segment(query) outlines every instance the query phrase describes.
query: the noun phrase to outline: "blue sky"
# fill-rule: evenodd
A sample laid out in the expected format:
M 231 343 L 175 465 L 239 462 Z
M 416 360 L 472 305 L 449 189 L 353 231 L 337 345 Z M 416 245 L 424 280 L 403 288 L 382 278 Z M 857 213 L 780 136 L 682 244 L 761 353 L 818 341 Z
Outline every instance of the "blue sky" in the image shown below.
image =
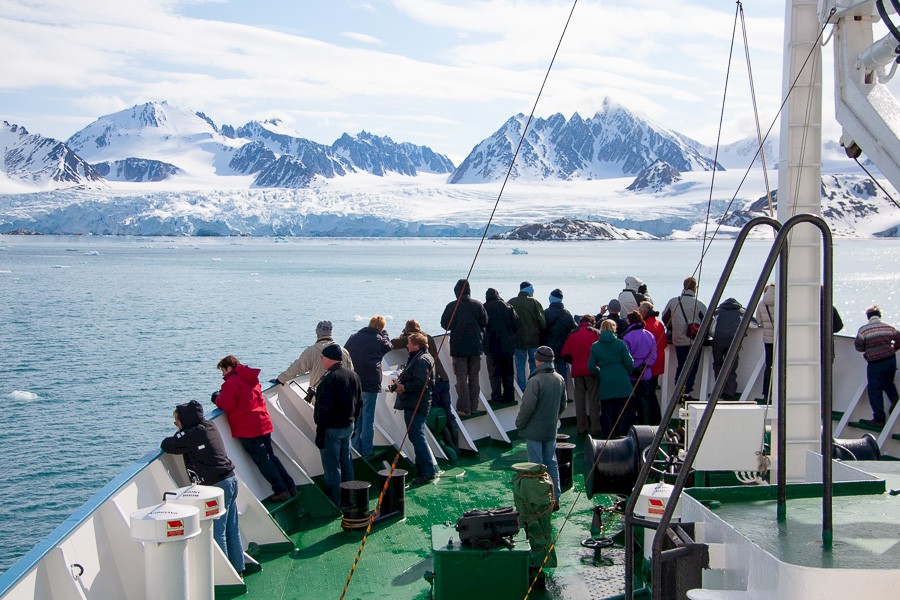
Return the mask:
M 106 0 L 0 1 L 0 118 L 63 140 L 100 116 L 151 100 L 165 100 L 182 108 L 203 111 L 218 124 L 240 125 L 252 119 L 281 118 L 306 138 L 330 144 L 344 132 L 368 131 L 402 141 L 426 144 L 460 162 L 474 145 L 498 129 L 513 113 L 529 112 L 572 4 L 555 0 Z M 607 97 L 666 126 L 711 145 L 715 139 L 736 4 L 723 0 L 581 0 L 538 108 L 539 117 L 555 113 L 593 115 Z M 760 0 L 745 3 L 753 64 L 763 122 L 768 123 L 780 103 L 783 1 Z M 725 126 L 725 142 L 754 134 L 743 53 L 737 49 Z

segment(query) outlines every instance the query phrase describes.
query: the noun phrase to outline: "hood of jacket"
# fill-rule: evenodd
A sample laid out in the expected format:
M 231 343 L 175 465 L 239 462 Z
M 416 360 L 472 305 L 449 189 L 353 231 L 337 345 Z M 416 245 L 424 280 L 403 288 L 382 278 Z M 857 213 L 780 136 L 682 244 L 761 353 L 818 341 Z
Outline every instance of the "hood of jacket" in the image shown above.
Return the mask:
M 498 291 L 493 288 L 487 288 L 485 296 L 486 302 L 494 300 L 500 300 L 500 296 Z
M 459 279 L 454 288 L 454 293 L 455 297 L 460 297 L 460 295 L 465 298 L 470 297 L 471 292 L 469 284 L 466 279 Z
M 719 307 L 720 309 L 725 310 L 739 310 L 743 308 L 739 301 L 733 298 L 727 298 Z
M 197 400 L 192 400 L 185 404 L 180 404 L 176 406 L 175 411 L 178 416 L 180 422 L 183 430 L 196 426 L 204 420 L 204 413 L 202 405 Z
M 262 369 L 251 368 L 239 363 L 229 375 L 238 377 L 247 384 L 252 387 L 254 387 L 259 384 L 259 375 Z
M 632 276 L 628 276 L 625 280 L 625 289 L 628 290 L 637 292 L 639 288 L 643 283 L 641 280 L 636 277 Z
M 600 336 L 599 334 L 598 342 L 605 343 L 611 343 L 619 339 L 613 332 L 609 331 L 601 331 Z

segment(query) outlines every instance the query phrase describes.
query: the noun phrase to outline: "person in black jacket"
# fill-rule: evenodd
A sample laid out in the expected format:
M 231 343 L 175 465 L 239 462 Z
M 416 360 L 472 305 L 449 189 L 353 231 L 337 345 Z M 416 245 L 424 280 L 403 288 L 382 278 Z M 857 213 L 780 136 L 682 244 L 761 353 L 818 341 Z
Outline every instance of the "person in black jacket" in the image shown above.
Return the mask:
M 513 404 L 515 400 L 513 387 L 514 373 L 514 356 L 519 318 L 515 310 L 499 296 L 499 292 L 493 288 L 488 288 L 484 307 L 488 317 L 485 340 L 485 350 L 491 386 L 491 402 Z
M 161 450 L 171 454 L 182 455 L 186 468 L 191 476 L 192 481 L 203 485 L 220 487 L 224 492 L 224 504 L 225 514 L 214 521 L 213 528 L 214 538 L 234 568 L 239 574 L 243 572 L 245 567 L 236 503 L 238 488 L 237 479 L 234 474 L 234 465 L 227 456 L 222 438 L 214 424 L 204 418 L 203 408 L 199 402 L 193 400 L 188 403 L 177 405 L 173 414 L 175 426 L 180 430 L 174 435 L 161 441 Z
M 562 301 L 563 297 L 562 291 L 554 288 L 549 297 L 549 305 L 544 311 L 546 326 L 544 343 L 554 351 L 554 365 L 558 374 L 563 377 L 566 391 L 568 389 L 569 365 L 561 356 L 563 346 L 570 333 L 577 330 L 578 326 L 573 316 L 565 307 Z
M 404 418 L 409 430 L 409 439 L 414 448 L 417 477 L 413 480 L 413 484 L 423 484 L 434 479 L 436 472 L 434 464 L 434 457 L 425 439 L 425 424 L 432 400 L 434 362 L 428 351 L 428 342 L 424 334 L 419 332 L 408 335 L 407 346 L 409 358 L 405 368 L 398 377 L 396 388 L 397 394 L 394 409 L 404 410 Z
M 335 504 L 340 506 L 340 483 L 353 480 L 354 474 L 350 448 L 350 440 L 353 432 L 355 419 L 361 407 L 361 384 L 359 376 L 353 371 L 343 365 L 343 350 L 339 344 L 332 344 L 323 348 L 321 360 L 326 371 L 317 387 L 314 419 L 316 426 L 316 435 L 315 442 L 320 451 L 323 467 L 326 492 Z
M 740 323 L 745 313 L 744 307 L 735 298 L 728 298 L 718 306 L 714 314 L 712 341 L 713 366 L 715 377 L 718 378 L 724 363 L 725 356 L 733 343 Z M 725 375 L 726 381 L 721 396 L 722 400 L 737 400 L 737 375 L 738 359 L 736 358 L 732 369 Z M 741 341 L 736 341 L 740 345 Z
M 384 317 L 377 315 L 371 318 L 368 326 L 351 335 L 344 346 L 352 359 L 352 367 L 360 378 L 362 386 L 362 408 L 352 440 L 353 447 L 364 457 L 370 457 L 373 452 L 374 418 L 377 398 L 382 386 L 382 359 L 392 348 L 390 338 L 386 330 Z
M 488 323 L 487 314 L 481 302 L 471 299 L 469 282 L 465 279 L 459 279 L 454 288 L 454 292 L 457 299 L 447 304 L 441 318 L 441 327 L 450 332 L 450 350 L 453 369 L 456 380 L 457 402 L 457 413 L 461 416 L 467 416 L 478 409 L 480 397 L 479 374 L 483 349 L 485 329 Z

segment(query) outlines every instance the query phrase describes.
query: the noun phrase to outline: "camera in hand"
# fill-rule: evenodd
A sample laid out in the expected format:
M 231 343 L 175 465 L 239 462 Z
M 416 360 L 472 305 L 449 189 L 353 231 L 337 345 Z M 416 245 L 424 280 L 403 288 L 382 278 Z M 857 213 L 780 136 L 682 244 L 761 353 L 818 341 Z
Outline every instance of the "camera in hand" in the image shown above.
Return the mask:
M 315 398 L 316 394 L 316 387 L 310 386 L 307 390 L 306 394 L 304 398 L 307 403 L 312 404 Z
M 396 392 L 397 390 L 397 385 L 396 381 L 394 381 L 388 386 L 387 391 L 390 392 Z

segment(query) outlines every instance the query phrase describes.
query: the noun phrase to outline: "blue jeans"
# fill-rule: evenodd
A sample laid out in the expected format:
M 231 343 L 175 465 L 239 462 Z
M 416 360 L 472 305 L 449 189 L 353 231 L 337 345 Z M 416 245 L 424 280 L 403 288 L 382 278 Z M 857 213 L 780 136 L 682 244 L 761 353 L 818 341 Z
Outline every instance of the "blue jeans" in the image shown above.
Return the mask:
M 295 483 L 279 459 L 274 453 L 271 442 L 271 434 L 264 435 L 252 438 L 238 438 L 263 476 L 271 485 L 275 495 L 295 488 Z
M 242 544 L 238 522 L 238 512 L 236 501 L 238 490 L 238 482 L 236 477 L 233 475 L 214 485 L 224 491 L 224 508 L 228 512 L 223 516 L 213 521 L 213 535 L 216 542 L 226 555 L 229 561 L 237 572 L 241 573 L 245 567 Z
M 527 378 L 525 370 L 526 358 L 527 356 L 529 367 L 529 373 L 536 369 L 535 358 L 536 348 L 521 349 L 516 348 L 514 353 L 516 380 L 520 390 L 524 391 L 527 382 Z
M 373 454 L 374 421 L 376 404 L 378 392 L 361 392 L 362 406 L 360 415 L 357 421 L 357 427 L 352 439 L 352 445 L 362 456 L 367 457 Z
M 325 447 L 320 452 L 324 473 L 324 481 L 327 494 L 336 506 L 340 506 L 340 483 L 355 479 L 350 449 L 350 439 L 353 433 L 353 424 L 345 428 L 326 428 L 325 433 Z
M 560 482 L 558 464 L 555 451 L 556 443 L 555 439 L 547 441 L 539 441 L 526 439 L 526 449 L 528 461 L 545 465 L 550 476 L 553 482 L 554 496 L 555 500 L 559 500 L 560 496 Z
M 415 460 L 417 472 L 417 477 L 433 477 L 435 474 L 434 457 L 427 443 L 425 435 L 425 423 L 426 419 L 420 410 L 413 419 L 413 409 L 404 409 L 404 418 L 406 423 L 409 428 L 409 439 L 412 445 L 416 456 Z
M 867 363 L 867 389 L 869 401 L 873 412 L 873 420 L 882 422 L 886 421 L 886 414 L 883 401 L 883 394 L 887 395 L 888 399 L 892 404 L 898 401 L 898 392 L 894 380 L 897 367 L 896 354 L 884 359 Z

